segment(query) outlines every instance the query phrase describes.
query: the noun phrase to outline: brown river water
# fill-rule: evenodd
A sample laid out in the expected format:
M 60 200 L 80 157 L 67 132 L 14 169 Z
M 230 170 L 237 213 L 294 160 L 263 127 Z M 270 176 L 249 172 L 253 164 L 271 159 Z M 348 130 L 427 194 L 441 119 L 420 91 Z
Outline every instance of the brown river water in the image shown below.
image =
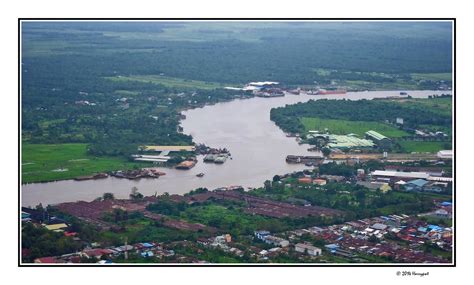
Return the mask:
M 299 145 L 294 138 L 290 138 L 270 120 L 270 110 L 273 108 L 307 101 L 311 99 L 347 99 L 356 100 L 399 95 L 399 91 L 368 91 L 364 92 L 349 92 L 344 95 L 327 95 L 323 96 L 307 95 L 288 95 L 284 97 L 268 98 L 254 98 L 242 100 L 237 100 L 194 109 L 183 112 L 186 117 L 181 123 L 185 133 L 192 135 L 195 142 L 202 143 L 212 147 L 226 148 L 232 153 L 232 159 L 228 159 L 224 164 L 202 163 L 203 156 L 199 156 L 197 165 L 189 170 L 179 170 L 167 168 L 160 169 L 167 174 L 157 179 L 128 180 L 110 177 L 105 179 L 81 181 L 67 180 L 55 182 L 26 184 L 21 186 L 21 206 L 33 206 L 42 203 L 43 205 L 82 200 L 87 201 L 93 200 L 106 192 L 111 192 L 118 198 L 126 198 L 130 193 L 132 187 L 136 186 L 142 194 L 147 195 L 158 193 L 183 194 L 199 187 L 205 187 L 209 189 L 237 185 L 248 187 L 255 187 L 262 186 L 264 181 L 271 178 L 276 174 L 283 174 L 308 168 L 303 165 L 286 164 L 285 157 L 290 154 L 297 155 L 312 155 L 316 153 L 307 151 L 309 145 Z M 423 98 L 434 94 L 451 93 L 444 91 L 408 91 L 412 97 Z M 202 172 L 206 175 L 200 178 L 195 175 Z

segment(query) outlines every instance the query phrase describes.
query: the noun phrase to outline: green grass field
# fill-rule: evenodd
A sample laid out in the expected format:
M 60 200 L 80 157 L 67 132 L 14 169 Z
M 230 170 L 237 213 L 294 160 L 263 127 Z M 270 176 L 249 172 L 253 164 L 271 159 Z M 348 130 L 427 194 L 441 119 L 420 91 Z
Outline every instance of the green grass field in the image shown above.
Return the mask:
M 122 96 L 136 96 L 140 94 L 141 93 L 136 91 L 122 90 L 117 90 L 113 92 L 116 94 Z
M 427 152 L 434 153 L 440 151 L 438 150 L 451 149 L 451 143 L 447 142 L 434 142 L 412 141 L 399 141 L 400 146 L 404 149 L 404 151 L 409 153 L 412 152 Z
M 363 137 L 367 131 L 372 130 L 376 131 L 388 137 L 395 138 L 403 137 L 408 135 L 407 133 L 392 126 L 383 123 L 375 122 L 340 120 L 328 119 L 314 118 L 304 117 L 300 119 L 304 126 L 306 131 L 315 130 L 324 131 L 325 128 L 327 128 L 331 134 L 346 134 L 353 133 Z
M 88 155 L 86 151 L 87 144 L 30 144 L 22 143 L 22 183 L 44 182 L 49 181 L 69 179 L 85 175 L 89 175 L 100 172 L 123 169 L 129 169 L 135 166 L 144 166 L 150 164 L 141 164 L 129 162 L 122 158 L 116 157 L 102 157 L 98 158 Z
M 156 75 L 135 75 L 124 77 L 125 76 L 115 77 L 107 77 L 107 79 L 118 82 L 122 82 L 135 81 L 139 82 L 156 84 L 160 84 L 166 87 L 173 88 L 178 88 L 201 89 L 209 90 L 226 87 L 224 86 L 231 86 L 218 83 L 184 79 L 171 77 Z
M 442 80 L 447 81 L 451 81 L 452 79 L 452 73 L 412 73 L 411 76 L 413 79 L 418 80 L 427 80 L 438 81 Z

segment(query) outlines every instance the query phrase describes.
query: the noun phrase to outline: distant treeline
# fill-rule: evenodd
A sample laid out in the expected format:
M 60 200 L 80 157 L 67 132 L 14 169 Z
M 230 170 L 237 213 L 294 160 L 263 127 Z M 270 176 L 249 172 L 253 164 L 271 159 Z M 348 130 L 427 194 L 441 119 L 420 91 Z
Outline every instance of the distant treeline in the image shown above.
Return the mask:
M 239 34 L 239 27 L 234 31 L 220 31 L 211 25 L 205 29 L 196 30 L 193 35 L 185 27 L 181 38 L 179 29 L 175 32 L 176 40 L 169 40 L 152 37 L 161 35 L 165 27 L 181 27 L 183 23 L 166 23 L 122 25 L 122 24 L 60 23 L 56 25 L 44 24 L 29 24 L 23 35 L 23 43 L 25 54 L 24 63 L 44 74 L 67 72 L 69 68 L 77 74 L 90 74 L 96 76 L 108 76 L 116 74 L 154 74 L 165 73 L 169 76 L 207 81 L 231 83 L 240 83 L 258 80 L 274 80 L 289 84 L 311 84 L 323 78 L 311 71 L 315 68 L 407 74 L 412 73 L 452 72 L 451 32 L 446 27 L 435 23 L 407 26 L 400 30 L 400 25 L 386 25 L 374 23 L 361 27 L 355 25 L 327 26 L 323 24 L 307 25 L 298 28 L 290 25 L 266 28 L 261 28 L 257 25 L 243 30 L 244 34 Z M 34 50 L 27 47 L 37 44 L 44 45 L 50 50 L 54 57 L 44 55 L 33 58 Z M 147 33 L 149 37 L 128 37 L 132 31 L 139 33 Z M 229 35 L 224 38 L 215 38 L 213 34 L 221 34 L 225 32 Z M 248 41 L 245 37 L 246 33 L 259 40 Z M 189 36 L 202 39 L 198 41 L 187 41 Z M 360 76 L 345 74 L 358 81 Z M 376 80 L 390 81 L 391 79 L 377 77 Z M 429 29 L 431 36 L 422 31 Z M 113 37 L 108 32 L 116 32 Z M 76 30 L 81 32 L 70 32 Z

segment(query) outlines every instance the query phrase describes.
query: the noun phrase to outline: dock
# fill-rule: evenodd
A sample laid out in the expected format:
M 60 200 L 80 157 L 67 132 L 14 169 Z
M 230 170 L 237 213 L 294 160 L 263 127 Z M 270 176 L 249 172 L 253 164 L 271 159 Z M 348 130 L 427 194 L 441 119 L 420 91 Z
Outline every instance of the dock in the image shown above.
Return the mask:
M 324 156 L 302 156 L 292 155 L 288 155 L 286 158 L 286 162 L 288 163 L 292 163 L 296 164 L 301 163 L 307 164 L 305 163 L 313 163 L 311 164 L 316 165 L 318 164 L 324 160 Z

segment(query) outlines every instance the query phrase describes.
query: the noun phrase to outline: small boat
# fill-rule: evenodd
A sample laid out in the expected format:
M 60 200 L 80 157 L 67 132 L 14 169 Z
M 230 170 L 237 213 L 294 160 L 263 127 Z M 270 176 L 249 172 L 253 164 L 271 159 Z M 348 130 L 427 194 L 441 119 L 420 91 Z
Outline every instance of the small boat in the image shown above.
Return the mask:
M 204 175 L 204 173 L 200 173 L 195 176 L 199 177 L 203 177 Z
M 227 159 L 227 155 L 223 154 L 219 155 L 214 161 L 216 164 L 223 164 Z

